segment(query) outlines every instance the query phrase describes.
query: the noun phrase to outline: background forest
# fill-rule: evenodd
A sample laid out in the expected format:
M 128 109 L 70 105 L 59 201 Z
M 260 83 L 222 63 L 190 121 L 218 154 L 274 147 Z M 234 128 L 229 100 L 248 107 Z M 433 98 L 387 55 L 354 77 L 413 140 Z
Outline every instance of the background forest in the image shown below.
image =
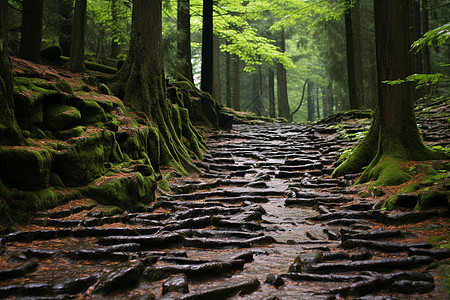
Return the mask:
M 376 104 L 376 84 L 375 41 L 373 19 L 373 1 L 368 0 L 352 1 L 295 1 L 261 0 L 253 1 L 231 0 L 214 1 L 214 78 L 213 97 L 223 104 L 233 108 L 273 117 L 279 116 L 296 122 L 313 121 L 340 111 L 358 108 L 374 109 Z M 87 18 L 85 50 L 89 60 L 114 67 L 126 57 L 130 42 L 132 2 L 122 0 L 89 0 L 87 6 Z M 163 41 L 165 73 L 169 79 L 177 79 L 182 73 L 183 61 L 179 58 L 177 44 L 185 38 L 182 30 L 177 29 L 177 14 L 182 9 L 189 7 L 193 79 L 196 85 L 200 87 L 203 6 L 201 0 L 164 0 L 163 5 Z M 69 56 L 72 9 L 72 0 L 45 0 L 44 4 L 42 49 L 59 44 L 65 56 Z M 410 2 L 410 45 L 428 31 L 447 23 L 450 12 L 450 1 L 423 0 Z M 447 63 L 450 56 L 449 43 L 439 46 L 429 46 L 429 51 L 421 51 L 410 56 L 413 73 L 439 73 L 448 78 L 450 72 Z M 9 44 L 12 52 L 18 51 L 20 42 L 21 14 L 22 1 L 10 0 L 9 5 Z M 417 93 L 416 98 L 432 96 L 436 98 L 448 95 L 448 82 L 441 80 L 432 86 L 427 83 L 424 88 Z M 279 106 L 289 102 L 289 110 Z M 357 95 L 357 99 L 349 99 L 349 95 Z M 352 69 L 349 81 L 348 69 Z M 349 93 L 349 89 L 356 91 Z

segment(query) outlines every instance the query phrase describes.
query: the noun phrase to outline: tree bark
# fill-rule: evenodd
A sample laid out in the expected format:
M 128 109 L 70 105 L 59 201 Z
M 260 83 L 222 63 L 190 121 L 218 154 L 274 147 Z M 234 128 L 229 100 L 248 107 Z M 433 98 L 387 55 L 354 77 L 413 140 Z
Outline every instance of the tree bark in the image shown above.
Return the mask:
M 263 88 L 262 73 L 261 66 L 259 66 L 257 70 L 258 78 L 258 96 L 259 102 L 258 100 L 260 115 L 262 116 L 266 116 L 266 111 L 264 103 L 263 94 Z
M 288 122 L 292 122 L 289 104 L 287 90 L 287 85 L 286 70 L 281 63 L 277 63 L 277 87 L 278 109 L 278 117 L 285 118 Z M 284 28 L 281 32 L 281 37 L 279 41 L 279 46 L 281 51 L 285 53 L 285 39 Z
M 85 26 L 86 20 L 86 16 L 87 0 L 76 0 L 75 5 L 74 16 L 72 26 L 71 51 L 70 52 L 70 70 L 73 72 L 85 72 L 84 59 Z
M 59 26 L 59 45 L 61 49 L 64 56 L 70 56 L 71 42 L 71 38 L 72 22 L 71 22 L 73 15 L 73 0 L 60 0 L 59 5 L 59 12 L 61 19 Z
M 346 49 L 347 59 L 348 89 L 350 104 L 350 109 L 361 109 L 363 102 L 362 72 L 361 51 L 361 47 L 359 19 L 359 1 L 357 0 L 354 7 L 347 10 L 345 14 Z
M 236 56 L 234 59 L 234 66 L 233 71 L 234 75 L 233 82 L 233 107 L 234 109 L 239 111 L 240 109 L 240 62 L 239 57 Z
M 110 56 L 112 59 L 116 59 L 120 53 L 121 49 L 118 39 L 120 35 L 119 24 L 119 4 L 118 0 L 111 0 L 111 10 L 112 26 L 111 47 L 111 51 Z
M 274 73 L 272 69 L 270 67 L 269 72 L 269 115 L 271 118 L 275 118 L 276 117 L 275 104 L 275 98 L 274 79 Z
M 201 79 L 201 90 L 208 92 L 212 95 L 213 87 L 213 0 L 203 0 L 203 19 L 202 42 L 202 56 Z
M 21 39 L 20 44 L 20 57 L 24 59 L 32 61 L 36 63 L 40 63 L 40 57 L 42 34 L 43 8 L 43 0 L 23 0 L 22 17 Z
M 231 54 L 228 52 L 226 52 L 226 103 L 227 107 L 231 108 L 232 106 L 232 102 L 231 85 Z
M 314 105 L 313 93 L 314 89 L 314 83 L 310 81 L 308 83 L 307 91 L 308 109 L 308 116 L 307 120 L 309 121 L 313 121 L 314 119 L 314 110 L 315 112 Z
M 182 39 L 177 43 L 178 49 L 178 53 L 179 57 L 183 62 L 181 70 L 181 76 L 193 83 L 194 83 L 192 68 L 191 58 L 191 54 L 190 17 L 190 0 L 178 0 L 177 21 L 177 30 L 182 33 Z
M 409 179 L 409 175 L 401 169 L 400 162 L 411 160 L 424 160 L 445 158 L 440 154 L 436 153 L 424 145 L 417 127 L 413 107 L 413 103 L 410 93 L 410 89 L 407 83 L 396 85 L 389 85 L 381 82 L 388 80 L 394 80 L 407 77 L 410 73 L 408 29 L 408 21 L 409 15 L 408 0 L 384 1 L 374 0 L 377 70 L 378 84 L 378 108 L 368 134 L 356 148 L 351 156 L 333 172 L 333 176 L 339 176 L 343 174 L 360 172 L 364 166 L 368 166 L 359 180 L 359 184 L 373 179 L 377 185 L 395 185 L 403 183 Z M 376 153 L 372 149 L 377 149 Z
M 25 144 L 25 140 L 23 136 L 14 114 L 13 87 L 14 87 L 13 76 L 8 55 L 8 35 L 7 18 L 8 0 L 0 0 L 0 145 L 20 145 Z
M 319 87 L 317 87 L 316 92 L 316 100 L 317 116 L 319 120 L 320 118 L 320 102 L 319 91 Z
M 430 57 L 429 49 L 427 44 L 424 44 L 422 48 L 423 64 L 423 73 L 428 74 L 432 73 L 431 72 Z M 428 20 L 428 0 L 422 0 L 422 35 L 426 33 L 429 29 Z
M 218 37 L 214 35 L 213 40 L 213 88 L 212 95 L 213 99 L 214 99 L 220 103 L 221 103 L 221 90 L 220 57 L 220 41 Z

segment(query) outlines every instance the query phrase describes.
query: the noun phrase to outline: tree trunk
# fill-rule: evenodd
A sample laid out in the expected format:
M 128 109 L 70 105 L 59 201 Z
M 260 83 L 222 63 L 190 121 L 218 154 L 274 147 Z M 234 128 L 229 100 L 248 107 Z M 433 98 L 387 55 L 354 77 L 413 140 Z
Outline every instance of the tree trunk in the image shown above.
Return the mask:
M 320 102 L 319 98 L 320 100 L 319 93 L 319 87 L 317 87 L 316 92 L 316 100 L 317 116 L 319 120 L 320 118 Z
M 361 43 L 359 31 L 359 1 L 355 1 L 355 7 L 348 9 L 345 14 L 345 22 L 347 63 L 348 85 L 348 91 L 350 103 L 350 109 L 361 109 L 363 100 L 362 75 L 361 50 Z
M 270 67 L 269 72 L 269 115 L 271 118 L 275 118 L 276 117 L 275 104 L 275 98 L 274 79 L 274 73 L 272 69 Z
M 183 62 L 181 70 L 181 76 L 193 83 L 194 83 L 192 68 L 191 58 L 191 54 L 190 17 L 190 0 L 178 0 L 178 4 L 177 27 L 178 32 L 183 33 L 182 38 L 177 44 L 178 48 L 178 53 L 179 57 Z
M 285 118 L 288 122 L 292 122 L 289 104 L 288 100 L 287 87 L 286 69 L 284 67 L 281 63 L 277 63 L 277 87 L 278 109 L 278 117 Z M 279 42 L 279 45 L 282 52 L 285 52 L 285 41 L 284 28 L 281 32 L 281 38 Z
M 119 22 L 119 1 L 117 0 L 111 0 L 111 9 L 112 27 L 111 46 L 111 50 L 110 57 L 113 59 L 117 59 L 118 55 L 120 54 L 121 48 L 118 40 L 121 34 L 120 35 Z
M 329 115 L 335 114 L 334 113 L 334 105 L 335 107 L 334 99 L 334 95 L 332 82 L 330 82 L 329 85 L 329 91 L 330 95 L 329 102 Z
M 71 41 L 70 62 L 70 70 L 73 72 L 85 72 L 84 59 L 84 52 L 85 30 L 86 16 L 87 0 L 76 0 L 75 5 L 74 16 L 72 26 L 72 37 Z
M 220 41 L 218 37 L 214 35 L 213 42 L 213 88 L 212 95 L 213 99 L 214 99 L 220 103 L 221 103 L 221 94 L 220 63 Z
M 263 88 L 262 73 L 261 66 L 259 66 L 257 71 L 258 73 L 258 96 L 259 102 L 258 100 L 260 115 L 262 116 L 266 116 L 266 111 L 264 103 L 263 94 Z
M 329 101 L 329 97 L 328 99 L 329 91 L 327 87 L 327 89 L 323 89 L 322 92 L 322 113 L 323 117 L 325 117 L 329 116 L 328 107 Z
M 59 26 L 59 45 L 61 49 L 64 56 L 70 56 L 71 42 L 71 38 L 72 22 L 71 22 L 73 15 L 73 0 L 60 0 L 59 5 L 59 12 L 61 20 Z
M 333 172 L 334 177 L 349 173 L 360 172 L 363 167 L 367 167 L 359 181 L 361 183 L 374 179 L 377 185 L 395 185 L 403 183 L 409 179 L 409 175 L 400 168 L 400 161 L 415 160 L 437 159 L 443 157 L 424 145 L 417 127 L 413 108 L 413 104 L 408 84 L 390 85 L 381 82 L 388 80 L 394 80 L 407 77 L 410 73 L 408 30 L 408 0 L 384 1 L 374 0 L 375 20 L 376 49 L 378 81 L 378 108 L 368 134 L 356 148 L 351 156 Z M 378 149 L 376 153 L 373 149 Z
M 32 61 L 36 63 L 40 63 L 40 57 L 42 34 L 43 8 L 43 0 L 23 0 L 22 19 L 21 37 L 20 46 L 20 57 L 24 59 Z
M 308 111 L 308 116 L 307 120 L 309 121 L 313 121 L 314 119 L 314 110 L 315 112 L 314 105 L 313 93 L 314 87 L 314 83 L 310 81 L 308 82 L 307 93 Z
M 226 52 L 226 103 L 227 107 L 231 108 L 232 107 L 232 103 L 231 84 L 231 56 L 229 52 Z
M 13 79 L 13 75 L 10 64 L 8 54 L 8 35 L 7 18 L 8 0 L 0 0 L 0 145 L 21 145 L 25 143 L 23 136 L 14 114 L 13 90 L 14 84 Z
M 208 92 L 212 95 L 213 87 L 213 0 L 203 0 L 203 19 L 202 42 L 202 56 L 201 79 L 201 90 Z
M 128 57 L 124 65 L 115 77 L 116 82 L 112 89 L 115 94 L 144 112 L 150 120 L 158 129 L 161 142 L 161 149 L 160 164 L 174 167 L 186 175 L 185 167 L 196 169 L 192 166 L 187 147 L 174 129 L 172 114 L 176 108 L 166 96 L 166 83 L 164 73 L 162 50 L 162 0 L 141 0 L 134 1 L 132 15 L 132 32 Z M 190 140 L 192 151 L 198 157 L 202 157 L 197 141 Z
M 422 48 L 423 64 L 423 73 L 428 74 L 432 73 L 431 72 L 430 59 L 430 55 L 428 45 L 425 43 Z M 427 28 L 429 27 L 428 23 L 428 1 L 426 0 L 422 0 L 422 35 L 426 33 L 429 29 Z
M 236 56 L 234 59 L 234 67 L 233 74 L 234 72 L 233 87 L 233 107 L 234 109 L 239 111 L 240 109 L 240 62 L 239 57 Z

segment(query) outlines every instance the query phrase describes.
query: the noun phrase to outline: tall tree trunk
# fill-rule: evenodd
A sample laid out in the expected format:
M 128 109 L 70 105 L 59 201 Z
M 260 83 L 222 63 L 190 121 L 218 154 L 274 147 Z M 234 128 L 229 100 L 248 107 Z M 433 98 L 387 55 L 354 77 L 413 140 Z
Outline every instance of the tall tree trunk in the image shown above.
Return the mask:
M 270 67 L 269 70 L 269 115 L 271 118 L 275 118 L 276 117 L 275 104 L 275 97 L 274 78 L 274 73 L 272 69 Z
M 175 108 L 166 95 L 166 84 L 164 72 L 162 49 L 162 0 L 141 0 L 133 2 L 132 31 L 129 54 L 124 65 L 115 77 L 116 82 L 112 89 L 114 93 L 144 112 L 158 129 L 161 142 L 161 150 L 159 159 L 161 164 L 174 167 L 185 174 L 185 167 L 193 168 L 187 148 L 177 133 L 172 122 L 172 115 Z M 202 157 L 198 144 L 194 145 L 195 141 L 190 139 L 191 149 L 198 157 Z
M 310 81 L 308 82 L 307 93 L 308 111 L 308 116 L 307 120 L 309 121 L 313 121 L 314 119 L 314 110 L 315 112 L 314 105 L 313 93 L 314 89 L 314 83 Z
M 85 71 L 84 60 L 85 34 L 86 13 L 87 5 L 87 0 L 76 0 L 75 5 L 74 16 L 72 26 L 72 37 L 71 41 L 70 62 L 70 70 L 73 72 L 81 72 Z
M 13 75 L 10 64 L 8 54 L 8 29 L 7 25 L 8 9 L 8 0 L 0 0 L 0 145 L 20 145 L 25 143 L 22 133 L 15 117 L 14 110 L 13 91 L 14 83 Z
M 423 63 L 423 73 L 427 74 L 431 74 L 430 55 L 428 46 L 425 42 L 422 49 Z M 428 0 L 422 0 L 422 35 L 426 33 L 429 29 L 427 28 L 429 27 L 428 23 Z
M 322 113 L 323 117 L 325 117 L 329 116 L 329 111 L 328 113 L 329 107 L 328 109 L 329 101 L 329 97 L 328 99 L 329 93 L 329 87 L 326 88 L 328 89 L 323 89 L 322 92 Z
M 32 61 L 36 63 L 40 63 L 40 57 L 42 34 L 43 8 L 43 0 L 23 0 L 22 19 L 21 37 L 20 46 L 20 57 L 24 59 Z
M 121 49 L 120 45 L 118 40 L 121 34 L 120 32 L 119 25 L 119 5 L 120 5 L 118 0 L 111 0 L 111 10 L 112 26 L 111 47 L 111 51 L 110 56 L 112 59 L 116 59 L 120 53 Z
M 236 110 L 240 110 L 240 62 L 239 57 L 236 56 L 234 59 L 234 63 L 233 74 L 234 72 L 233 81 L 233 108 Z
M 178 54 L 181 59 L 183 63 L 181 70 L 181 76 L 194 83 L 192 68 L 191 58 L 191 54 L 190 17 L 190 0 L 178 0 L 177 21 L 177 31 L 183 33 L 182 38 L 177 44 L 178 48 Z
M 319 120 L 320 118 L 320 102 L 319 91 L 319 87 L 317 87 L 316 92 L 317 90 L 316 95 L 316 100 L 317 116 Z
M 361 48 L 361 43 L 359 31 L 359 0 L 355 1 L 355 7 L 348 9 L 345 14 L 345 22 L 347 63 L 348 85 L 348 91 L 350 103 L 350 109 L 361 109 L 362 107 L 363 96 L 362 77 Z
M 71 42 L 72 19 L 73 15 L 73 0 L 59 0 L 59 13 L 61 20 L 59 26 L 59 45 L 61 49 L 64 56 L 70 56 Z
M 201 79 L 201 90 L 208 92 L 212 95 L 213 87 L 213 0 L 203 0 L 203 19 L 202 42 L 202 56 Z
M 232 103 L 231 84 L 232 86 L 231 77 L 231 54 L 228 52 L 226 52 L 226 103 L 227 107 L 231 108 L 232 107 Z
M 277 63 L 277 87 L 278 109 L 278 117 L 285 118 L 288 122 L 292 122 L 288 98 L 287 87 L 286 69 L 284 67 L 281 63 Z M 281 32 L 281 37 L 279 41 L 279 46 L 282 52 L 285 52 L 285 39 L 284 28 Z
M 374 0 L 376 47 L 378 82 L 378 108 L 369 132 L 350 157 L 334 171 L 333 176 L 338 176 L 349 173 L 359 172 L 364 167 L 368 166 L 358 182 L 366 182 L 370 180 L 376 180 L 376 184 L 387 185 L 395 185 L 403 183 L 409 179 L 409 175 L 401 169 L 400 162 L 410 160 L 438 159 L 443 157 L 424 145 L 417 127 L 413 108 L 413 104 L 408 84 L 390 85 L 381 83 L 386 80 L 394 80 L 407 77 L 410 73 L 408 29 L 408 21 L 409 15 L 408 0 L 384 1 Z M 374 149 L 378 149 L 375 154 Z
M 335 114 L 334 113 L 334 109 L 335 103 L 334 98 L 333 85 L 331 81 L 329 83 L 329 91 L 330 95 L 329 102 L 329 115 Z
M 262 73 L 261 66 L 259 66 L 257 70 L 258 78 L 258 96 L 259 102 L 258 100 L 260 114 L 261 116 L 265 116 L 266 115 L 266 111 L 264 103 L 263 94 L 263 86 Z
M 213 86 L 212 97 L 220 103 L 221 103 L 221 89 L 220 58 L 220 41 L 218 37 L 214 35 L 213 42 Z

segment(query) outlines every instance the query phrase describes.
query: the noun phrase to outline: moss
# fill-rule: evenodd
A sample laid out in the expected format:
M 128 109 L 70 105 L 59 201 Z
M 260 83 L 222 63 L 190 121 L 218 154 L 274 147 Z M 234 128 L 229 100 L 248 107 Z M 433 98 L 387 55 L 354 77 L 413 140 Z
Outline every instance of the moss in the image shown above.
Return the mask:
M 81 113 L 81 124 L 85 125 L 98 123 L 99 122 L 106 122 L 107 118 L 104 110 L 97 102 L 93 100 L 88 100 L 86 99 L 74 98 L 71 104 L 77 108 L 78 108 Z
M 377 188 L 373 190 L 374 196 L 377 197 L 381 197 L 385 195 L 385 193 L 382 189 L 378 188 Z
M 24 147 L 2 147 L 0 150 L 0 169 L 3 171 L 0 173 L 0 177 L 8 186 L 26 190 L 35 190 L 49 187 L 49 177 L 52 161 L 52 155 L 46 150 L 42 148 Z
M 63 140 L 68 140 L 68 139 L 82 136 L 85 132 L 86 131 L 86 127 L 82 126 L 78 126 L 64 131 L 59 132 L 59 138 Z
M 154 177 L 150 176 L 145 177 L 138 172 L 125 176 L 105 178 L 100 181 L 99 182 L 81 190 L 83 194 L 105 205 L 114 205 L 124 209 L 134 207 L 139 203 L 148 203 L 154 200 L 154 191 L 156 186 Z
M 101 83 L 98 85 L 100 93 L 107 95 L 110 95 L 111 94 L 109 88 L 103 83 Z
M 102 72 L 102 73 L 113 74 L 117 73 L 117 71 L 115 68 L 109 67 L 108 66 L 92 62 L 86 61 L 84 63 L 86 68 L 90 70 Z
M 64 197 L 63 194 L 56 192 L 49 188 L 32 191 L 16 191 L 12 193 L 13 201 L 9 204 L 11 211 L 18 215 L 28 215 L 33 212 L 39 210 L 43 210 L 51 208 L 56 206 L 60 204 Z
M 394 195 L 385 200 L 385 202 L 382 209 L 385 210 L 391 211 L 397 207 L 398 198 L 397 195 Z
M 420 189 L 421 185 L 420 183 L 414 183 L 412 184 L 411 184 L 403 188 L 400 192 L 401 193 L 412 193 Z
M 164 191 L 170 192 L 170 187 L 169 183 L 167 179 L 163 179 L 158 182 L 159 189 L 160 188 Z
M 57 173 L 51 172 L 49 175 L 49 183 L 51 186 L 58 187 L 64 187 L 64 183 L 63 182 Z
M 68 94 L 73 95 L 74 93 L 72 86 L 65 80 L 61 78 L 58 78 L 57 80 L 56 87 L 63 92 L 67 93 Z
M 81 120 L 81 113 L 77 108 L 70 106 L 59 104 L 54 104 L 47 106 L 44 110 L 44 121 L 43 125 L 47 128 L 55 132 L 59 131 L 64 130 L 78 124 Z
M 125 211 L 119 207 L 115 206 L 113 207 L 112 207 L 105 212 L 104 211 L 104 215 L 105 217 L 112 216 L 116 215 L 121 214 Z
M 386 156 L 381 158 L 377 164 L 373 167 L 371 166 L 377 163 L 375 159 L 368 168 L 363 174 L 360 178 L 357 183 L 362 183 L 367 182 L 369 178 L 375 180 L 372 184 L 372 186 L 393 186 L 402 184 L 410 180 L 411 177 L 401 166 L 402 161 L 394 157 L 390 156 Z
M 419 200 L 414 210 L 425 210 L 434 207 L 448 207 L 448 205 L 450 197 L 450 191 L 433 191 L 429 192 L 421 192 Z
M 60 64 L 61 63 L 61 59 L 60 58 L 62 54 L 62 49 L 58 46 L 52 46 L 41 50 L 40 56 L 43 58 L 54 63 Z

